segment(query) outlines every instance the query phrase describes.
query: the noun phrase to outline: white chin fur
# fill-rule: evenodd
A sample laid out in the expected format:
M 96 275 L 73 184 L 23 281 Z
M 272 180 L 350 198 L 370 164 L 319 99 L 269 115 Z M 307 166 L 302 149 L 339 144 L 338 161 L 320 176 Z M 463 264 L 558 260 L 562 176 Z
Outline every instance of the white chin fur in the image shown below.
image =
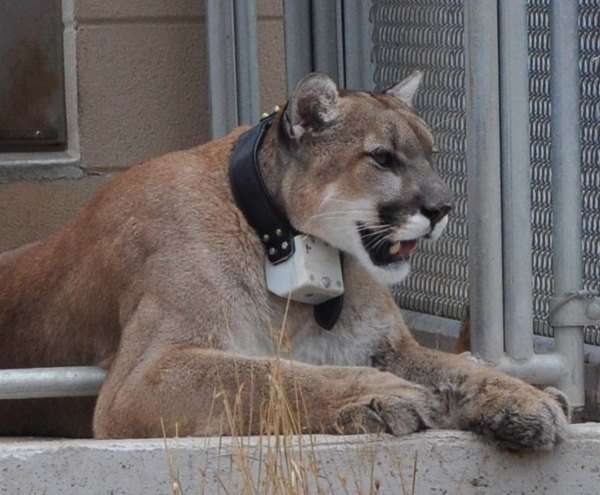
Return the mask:
M 385 266 L 377 266 L 373 264 L 368 254 L 365 250 L 357 230 L 351 223 L 347 229 L 340 230 L 332 229 L 332 232 L 343 232 L 344 235 L 333 235 L 328 236 L 327 241 L 334 246 L 346 252 L 354 255 L 362 266 L 378 281 L 383 284 L 389 286 L 394 285 L 404 280 L 410 272 L 410 262 L 404 262 L 395 263 Z
M 366 263 L 362 263 L 376 280 L 377 279 L 380 283 L 389 286 L 393 286 L 403 281 L 410 273 L 410 262 L 401 262 L 381 267 L 374 265 L 369 259 Z
M 384 266 L 378 266 L 373 264 L 368 254 L 364 249 L 359 238 L 355 248 L 349 251 L 354 254 L 362 266 L 378 281 L 384 285 L 391 286 L 401 282 L 410 274 L 410 261 L 394 263 Z

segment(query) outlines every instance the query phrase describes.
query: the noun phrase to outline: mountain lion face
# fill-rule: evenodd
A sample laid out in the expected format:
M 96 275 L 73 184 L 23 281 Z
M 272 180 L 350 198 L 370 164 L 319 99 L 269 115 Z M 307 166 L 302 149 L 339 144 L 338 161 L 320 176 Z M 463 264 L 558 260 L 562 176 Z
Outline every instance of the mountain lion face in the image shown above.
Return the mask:
M 311 234 L 354 256 L 381 282 L 391 284 L 401 281 L 409 273 L 410 259 L 421 239 L 437 239 L 446 225 L 451 205 L 451 192 L 433 168 L 435 149 L 433 137 L 427 125 L 412 109 L 412 99 L 421 81 L 421 73 L 416 73 L 382 94 L 340 91 L 331 79 L 321 74 L 312 74 L 300 81 L 279 121 L 278 140 L 278 153 L 284 164 L 284 175 L 281 182 L 280 198 L 293 225 L 300 231 Z

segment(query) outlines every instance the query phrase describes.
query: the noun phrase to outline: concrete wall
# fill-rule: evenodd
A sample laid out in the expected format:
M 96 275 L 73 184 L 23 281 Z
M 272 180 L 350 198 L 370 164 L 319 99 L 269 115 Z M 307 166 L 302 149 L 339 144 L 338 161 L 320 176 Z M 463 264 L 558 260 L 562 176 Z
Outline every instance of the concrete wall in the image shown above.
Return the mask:
M 112 176 L 137 162 L 173 150 L 193 146 L 209 139 L 210 129 L 206 40 L 205 2 L 201 0 L 63 0 L 65 66 L 69 145 L 65 152 L 0 154 L 0 252 L 45 236 L 73 217 L 85 201 Z M 259 56 L 262 105 L 265 110 L 286 99 L 282 0 L 259 0 Z

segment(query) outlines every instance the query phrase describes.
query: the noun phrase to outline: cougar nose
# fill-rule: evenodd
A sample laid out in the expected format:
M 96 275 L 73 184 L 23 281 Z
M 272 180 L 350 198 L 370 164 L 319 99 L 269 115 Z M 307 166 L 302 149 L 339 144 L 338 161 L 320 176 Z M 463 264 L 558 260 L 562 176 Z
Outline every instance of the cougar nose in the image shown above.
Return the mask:
M 432 230 L 439 221 L 440 221 L 451 211 L 452 207 L 450 204 L 443 204 L 432 207 L 422 207 L 422 213 L 431 221 L 431 228 Z

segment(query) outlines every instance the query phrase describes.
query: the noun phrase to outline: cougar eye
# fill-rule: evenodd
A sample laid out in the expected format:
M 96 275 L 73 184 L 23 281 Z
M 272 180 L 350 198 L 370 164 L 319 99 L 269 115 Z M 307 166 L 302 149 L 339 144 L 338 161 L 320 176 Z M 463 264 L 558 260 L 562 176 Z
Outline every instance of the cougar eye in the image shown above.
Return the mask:
M 391 168 L 395 166 L 398 162 L 398 161 L 395 155 L 389 151 L 384 149 L 377 149 L 368 154 L 376 163 L 379 167 L 384 168 Z

